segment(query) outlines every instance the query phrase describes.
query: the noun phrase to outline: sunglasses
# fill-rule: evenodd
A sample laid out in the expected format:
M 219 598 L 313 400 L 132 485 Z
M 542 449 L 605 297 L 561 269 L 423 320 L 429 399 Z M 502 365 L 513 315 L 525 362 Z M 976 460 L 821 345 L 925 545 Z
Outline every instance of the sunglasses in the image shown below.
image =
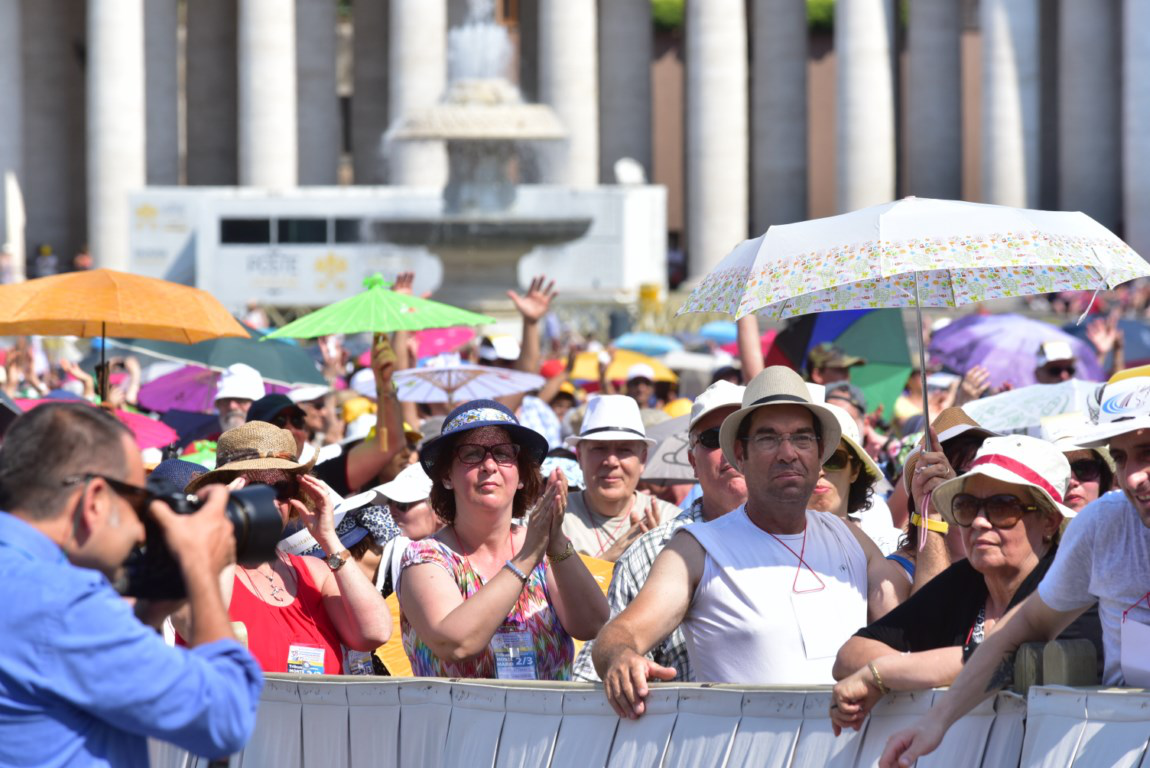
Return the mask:
M 850 464 L 851 460 L 851 456 L 848 451 L 839 449 L 834 452 L 823 464 L 823 469 L 830 471 L 841 471 L 847 468 Z
M 696 444 L 700 444 L 705 448 L 709 450 L 714 450 L 720 447 L 720 427 L 714 427 L 698 433 L 695 440 Z
M 1070 376 L 1074 376 L 1076 372 L 1076 366 L 1072 365 L 1049 365 L 1044 368 L 1049 373 L 1056 376 L 1067 374 Z
M 1072 462 L 1070 466 L 1073 475 L 1080 483 L 1100 481 L 1102 473 L 1101 461 L 1094 459 L 1082 459 Z
M 965 493 L 954 496 L 951 503 L 951 512 L 957 525 L 964 528 L 970 527 L 982 511 L 990 525 L 1001 530 L 1013 528 L 1026 513 L 1039 510 L 1038 506 L 1025 504 L 1014 494 L 999 494 L 985 498 L 981 498 Z
M 274 426 L 285 428 L 288 424 L 297 429 L 304 429 L 305 425 L 305 420 L 303 414 L 293 411 L 279 414 L 270 421 Z
M 63 480 L 64 487 L 82 483 L 86 484 L 96 478 L 102 479 L 116 494 L 120 496 L 131 506 L 138 516 L 142 518 L 152 498 L 151 492 L 147 489 L 96 473 L 88 473 L 81 476 Z
M 477 465 L 482 463 L 489 453 L 497 465 L 507 466 L 515 464 L 520 448 L 517 444 L 504 443 L 489 446 L 477 444 L 466 444 L 457 446 L 454 452 L 456 458 L 465 465 Z
M 425 500 L 421 500 L 407 503 L 390 500 L 388 505 L 391 510 L 401 513 L 405 513 L 409 510 L 423 503 Z
M 264 485 L 273 489 L 275 493 L 275 499 L 280 502 L 286 502 L 299 497 L 299 480 L 294 477 L 290 479 L 282 480 L 272 483 L 267 483 L 255 481 L 249 481 L 249 485 Z

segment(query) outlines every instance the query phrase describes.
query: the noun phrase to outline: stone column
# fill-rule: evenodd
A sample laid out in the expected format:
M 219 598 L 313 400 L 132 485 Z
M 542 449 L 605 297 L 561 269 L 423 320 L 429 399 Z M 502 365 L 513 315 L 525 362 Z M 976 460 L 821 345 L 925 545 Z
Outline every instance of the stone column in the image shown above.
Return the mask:
M 837 210 L 846 212 L 890 201 L 895 197 L 895 126 L 892 54 L 893 28 L 893 0 L 837 0 L 835 7 L 834 43 L 837 62 L 836 134 L 837 144 Z
M 413 110 L 434 105 L 446 90 L 446 0 L 390 0 L 389 35 L 389 96 L 388 116 L 391 121 L 398 120 Z M 389 184 L 428 187 L 443 187 L 447 177 L 446 149 L 443 142 L 393 142 L 384 146 Z
M 538 56 L 539 99 L 554 108 L 567 133 L 567 141 L 539 148 L 542 183 L 586 187 L 597 185 L 599 178 L 599 133 L 596 0 L 539 0 Z
M 354 182 L 362 186 L 383 183 L 381 151 L 381 142 L 388 125 L 388 13 L 387 0 L 358 0 L 352 5 L 353 19 L 353 91 L 351 101 L 351 144 Z
M 1038 204 L 1040 176 L 1039 169 L 1040 146 L 1039 103 L 1040 76 L 1039 67 L 1039 21 L 1037 0 L 981 0 L 980 11 L 983 53 L 982 90 L 983 95 L 981 176 L 983 202 L 1018 207 L 1034 207 Z
M 751 99 L 752 217 L 752 232 L 761 233 L 774 224 L 795 222 L 807 218 L 808 192 L 807 18 L 805 4 L 786 0 L 755 0 L 753 11 Z
M 238 7 L 238 134 L 239 184 L 249 186 L 287 188 L 296 186 L 298 179 L 298 138 L 295 42 L 295 3 L 282 0 L 240 0 Z
M 96 266 L 127 270 L 129 249 L 128 237 L 130 212 L 127 194 L 145 185 L 144 0 L 88 0 L 87 95 L 88 221 L 89 243 Z M 62 263 L 69 257 L 60 253 Z
M 653 24 L 650 0 L 611 0 L 599 4 L 598 37 L 599 64 L 598 71 L 600 113 L 599 118 L 600 160 L 599 178 L 604 183 L 615 183 L 614 163 L 624 157 L 634 158 L 645 170 L 649 179 L 652 175 L 652 95 L 651 72 L 653 53 Z
M 1123 215 L 1126 241 L 1145 258 L 1150 258 L 1150 80 L 1146 75 L 1150 70 L 1150 38 L 1145 34 L 1150 27 L 1150 5 L 1143 0 L 1126 0 L 1121 27 L 1123 31 L 1122 150 Z
M 296 0 L 296 66 L 298 106 L 298 184 L 303 185 L 337 185 L 340 150 L 340 120 L 336 70 L 336 0 Z
M 178 0 L 147 0 L 144 6 L 144 17 L 146 128 L 146 175 L 148 185 L 174 186 L 180 183 L 179 153 L 178 8 Z
M 23 138 L 24 113 L 23 102 L 23 41 L 21 17 L 21 0 L 0 0 L 0 104 L 4 105 L 4 127 L 0 132 L 0 249 L 5 243 L 11 247 L 14 265 L 19 275 L 23 275 L 24 259 L 23 237 L 24 233 L 23 220 L 15 214 L 9 219 L 9 210 L 16 214 L 21 203 L 20 186 L 23 182 L 24 143 Z M 8 195 L 9 179 L 17 199 L 10 200 Z
M 1090 215 L 1107 227 L 1117 228 L 1120 211 L 1119 193 L 1121 183 L 1119 117 L 1119 41 L 1117 33 L 1117 5 L 1105 0 L 1062 0 L 1060 4 L 1058 96 L 1059 143 L 1058 148 L 1059 181 L 1058 208 L 1066 210 L 1079 210 Z
M 906 99 L 907 127 L 906 132 L 907 194 L 930 198 L 962 199 L 962 134 L 960 45 L 961 37 L 961 3 L 954 0 L 916 0 L 910 7 Z
M 235 185 L 238 181 L 237 78 L 236 0 L 195 0 L 186 4 L 186 176 L 188 185 Z
M 688 263 L 688 279 L 693 282 L 701 278 L 748 235 L 748 69 L 746 16 L 744 0 L 688 0 L 686 4 L 686 220 Z

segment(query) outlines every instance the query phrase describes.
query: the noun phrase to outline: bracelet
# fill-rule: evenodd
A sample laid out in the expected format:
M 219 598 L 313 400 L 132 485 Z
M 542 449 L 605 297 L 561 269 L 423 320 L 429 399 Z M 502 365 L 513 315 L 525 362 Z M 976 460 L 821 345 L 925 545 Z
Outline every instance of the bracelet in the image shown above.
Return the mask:
M 521 582 L 526 583 L 528 579 L 527 575 L 510 560 L 507 560 L 503 566 L 515 575 L 515 576 L 519 578 Z
M 565 548 L 562 553 L 556 556 L 552 556 L 548 554 L 549 561 L 553 564 L 556 564 L 562 562 L 572 556 L 575 552 L 574 546 L 570 539 L 568 540 Z
M 884 684 L 880 674 L 877 669 L 873 661 L 866 663 L 872 675 L 873 681 L 876 686 L 882 695 L 885 695 L 889 693 L 891 689 Z
M 924 519 L 927 530 L 937 532 L 944 535 L 948 533 L 949 528 L 948 524 L 944 521 L 929 518 Z M 916 525 L 921 527 L 924 523 L 922 516 L 917 512 L 911 515 L 911 522 Z

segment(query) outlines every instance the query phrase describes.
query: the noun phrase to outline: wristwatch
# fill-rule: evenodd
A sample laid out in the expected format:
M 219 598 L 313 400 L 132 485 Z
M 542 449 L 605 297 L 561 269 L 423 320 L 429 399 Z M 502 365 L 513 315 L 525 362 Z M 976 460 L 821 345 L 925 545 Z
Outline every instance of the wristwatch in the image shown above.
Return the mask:
M 326 563 L 332 571 L 337 571 L 345 565 L 350 558 L 350 552 L 347 548 L 342 551 L 328 555 L 325 559 Z

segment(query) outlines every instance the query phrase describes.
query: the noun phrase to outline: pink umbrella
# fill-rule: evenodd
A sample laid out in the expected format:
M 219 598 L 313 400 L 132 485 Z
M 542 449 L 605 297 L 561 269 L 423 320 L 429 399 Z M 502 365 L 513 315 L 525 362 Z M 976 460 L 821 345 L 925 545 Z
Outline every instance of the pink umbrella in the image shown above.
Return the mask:
M 418 357 L 422 359 L 454 351 L 476 337 L 476 330 L 471 327 L 457 326 L 448 328 L 430 329 L 416 332 L 414 336 L 418 343 Z
M 197 412 L 210 412 L 214 410 L 214 400 L 220 373 L 196 366 L 186 366 L 142 385 L 139 394 L 139 404 L 150 411 L 165 412 L 174 409 Z M 265 382 L 266 394 L 285 393 L 291 388 Z
M 164 447 L 177 440 L 178 435 L 174 429 L 143 414 L 120 409 L 116 409 L 111 412 L 131 431 L 139 448 L 143 449 Z M 73 402 L 82 403 L 96 407 L 91 403 L 83 399 L 69 400 L 46 399 L 18 399 L 14 401 L 26 412 L 30 409 L 46 403 L 59 402 Z

